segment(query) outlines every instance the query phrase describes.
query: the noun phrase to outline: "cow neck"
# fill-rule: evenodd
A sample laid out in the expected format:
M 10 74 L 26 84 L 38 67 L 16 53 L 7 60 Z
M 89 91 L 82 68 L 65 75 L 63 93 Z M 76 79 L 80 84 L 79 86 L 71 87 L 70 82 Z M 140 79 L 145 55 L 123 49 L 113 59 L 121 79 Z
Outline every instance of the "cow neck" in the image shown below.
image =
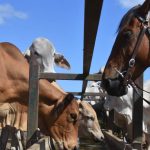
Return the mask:
M 57 87 L 50 83 L 46 80 L 40 80 L 39 83 L 39 100 L 44 102 L 49 105 L 50 104 L 51 104 L 55 103 L 59 101 L 59 102 L 64 101 L 62 100 L 66 97 L 67 93 L 64 92 Z

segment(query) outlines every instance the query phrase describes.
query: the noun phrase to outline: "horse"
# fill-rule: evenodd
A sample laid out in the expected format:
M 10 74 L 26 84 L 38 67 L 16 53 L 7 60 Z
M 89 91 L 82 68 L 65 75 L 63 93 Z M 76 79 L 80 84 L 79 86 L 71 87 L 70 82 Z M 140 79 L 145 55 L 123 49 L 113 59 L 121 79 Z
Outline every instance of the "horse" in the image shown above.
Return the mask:
M 39 128 L 43 129 L 42 127 L 44 126 L 46 130 L 43 131 L 46 135 L 51 136 L 54 140 L 57 146 L 60 150 L 62 149 L 71 150 L 77 148 L 78 130 L 78 125 L 79 109 L 78 104 L 76 100 L 72 94 L 69 94 L 60 90 L 46 80 L 42 79 L 39 82 Z M 29 79 L 29 64 L 20 51 L 16 46 L 11 43 L 7 42 L 2 42 L 0 45 L 0 66 L 1 70 L 0 79 L 0 104 L 10 103 L 8 104 L 15 103 L 19 103 L 23 108 L 18 115 L 15 121 L 16 126 L 27 115 L 24 115 L 27 110 L 28 105 Z
M 116 96 L 121 96 L 126 94 L 127 92 L 127 87 L 129 84 L 133 86 L 134 86 L 134 82 L 150 65 L 150 40 L 149 42 L 150 34 L 150 18 L 149 14 L 150 8 L 150 2 L 149 0 L 145 0 L 143 4 L 141 5 L 136 6 L 130 9 L 123 17 L 120 23 L 118 30 L 118 34 L 117 36 L 110 55 L 107 61 L 102 77 L 102 84 L 103 88 L 107 91 L 109 95 Z

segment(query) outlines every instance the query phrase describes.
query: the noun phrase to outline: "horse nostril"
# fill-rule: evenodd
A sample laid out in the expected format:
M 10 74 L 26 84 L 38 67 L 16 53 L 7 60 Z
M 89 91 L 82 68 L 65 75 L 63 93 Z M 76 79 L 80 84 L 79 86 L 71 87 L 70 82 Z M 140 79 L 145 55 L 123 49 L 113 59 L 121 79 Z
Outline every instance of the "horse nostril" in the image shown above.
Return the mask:
M 111 80 L 109 79 L 104 79 L 102 82 L 101 86 L 105 89 L 109 88 L 111 84 Z

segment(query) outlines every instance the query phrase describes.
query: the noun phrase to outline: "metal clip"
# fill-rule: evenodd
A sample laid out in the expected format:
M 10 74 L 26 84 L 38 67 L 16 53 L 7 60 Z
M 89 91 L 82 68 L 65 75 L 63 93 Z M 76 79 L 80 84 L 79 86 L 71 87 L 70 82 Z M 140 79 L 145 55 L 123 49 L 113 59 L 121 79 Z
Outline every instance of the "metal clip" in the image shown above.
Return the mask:
M 133 68 L 132 67 L 135 65 L 135 59 L 131 58 L 133 59 L 130 59 L 129 63 L 129 67 Z

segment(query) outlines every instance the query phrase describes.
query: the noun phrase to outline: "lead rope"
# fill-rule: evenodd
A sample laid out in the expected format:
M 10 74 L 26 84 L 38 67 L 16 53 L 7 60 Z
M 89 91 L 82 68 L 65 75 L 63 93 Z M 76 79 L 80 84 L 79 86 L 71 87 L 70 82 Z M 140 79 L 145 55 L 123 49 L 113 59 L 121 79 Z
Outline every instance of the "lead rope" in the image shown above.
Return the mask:
M 148 93 L 150 94 L 150 92 L 146 91 L 142 89 L 138 86 L 137 87 L 137 83 L 136 85 L 133 81 L 131 82 L 130 83 L 130 84 L 132 87 L 136 92 L 144 101 L 150 105 L 150 102 L 148 100 L 141 96 L 141 95 L 138 90 L 138 89 Z
M 135 83 L 134 82 L 135 85 L 138 89 L 147 93 L 150 94 L 150 92 L 143 89 Z
M 141 98 L 150 105 L 150 103 L 147 99 L 143 98 L 139 92 L 138 93 L 138 89 L 150 94 L 150 92 L 146 91 L 138 86 L 137 84 L 130 80 L 129 79 L 128 84 L 130 84 L 132 87 Z M 114 68 L 117 73 L 124 79 L 125 78 L 123 74 L 124 73 L 122 73 L 118 70 L 116 69 L 118 68 Z

